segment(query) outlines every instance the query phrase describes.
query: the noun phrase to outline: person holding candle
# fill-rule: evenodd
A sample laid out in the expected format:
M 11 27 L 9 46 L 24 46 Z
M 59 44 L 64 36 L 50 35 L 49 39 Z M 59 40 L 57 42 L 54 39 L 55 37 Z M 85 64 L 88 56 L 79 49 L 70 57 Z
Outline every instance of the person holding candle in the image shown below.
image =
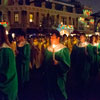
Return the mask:
M 71 66 L 70 70 L 68 74 L 68 87 L 69 87 L 68 91 L 70 100 L 74 99 L 75 100 L 86 100 L 85 95 L 86 97 L 87 91 L 88 88 L 87 88 L 90 76 L 91 63 L 93 62 L 93 49 L 91 45 L 86 42 L 86 38 L 84 33 L 83 32 L 80 36 L 80 39 L 79 44 L 78 42 L 75 46 L 74 44 L 71 54 Z
M 50 38 L 51 44 L 45 51 L 44 56 L 43 66 L 42 64 L 44 79 L 44 84 L 47 95 L 47 100 L 67 100 L 67 95 L 65 86 L 66 84 L 66 76 L 70 66 L 70 57 L 68 48 L 67 48 L 62 44 L 60 42 L 60 34 L 57 30 L 53 30 L 51 31 L 52 35 Z
M 8 38 L 6 34 L 5 28 L 4 27 L 0 25 L 0 100 L 16 100 L 17 98 L 18 88 L 18 84 L 17 73 L 16 68 L 15 57 L 13 51 L 10 46 L 10 44 L 8 40 Z

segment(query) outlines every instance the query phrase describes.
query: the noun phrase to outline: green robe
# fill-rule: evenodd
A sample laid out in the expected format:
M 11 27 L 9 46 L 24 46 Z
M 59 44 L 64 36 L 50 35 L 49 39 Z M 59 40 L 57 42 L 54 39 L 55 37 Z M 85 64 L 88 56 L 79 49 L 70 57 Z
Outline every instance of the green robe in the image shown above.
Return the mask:
M 62 48 L 62 49 L 56 52 L 55 53 L 55 58 L 58 62 L 59 61 L 58 65 L 54 65 L 53 62 L 53 53 L 47 49 L 45 52 L 44 62 L 43 66 L 44 68 L 43 72 L 44 70 L 45 85 L 47 91 L 46 91 L 48 100 L 67 100 L 67 96 L 65 88 L 66 81 L 66 77 L 68 70 L 70 66 L 70 59 L 69 52 L 67 48 Z
M 29 81 L 29 70 L 30 56 L 30 47 L 29 43 L 26 42 L 24 45 L 25 46 L 19 47 L 17 47 L 18 53 L 18 55 L 16 57 L 16 66 L 17 64 L 16 68 L 17 66 L 17 70 L 18 76 L 19 84 L 22 84 Z
M 91 63 L 93 63 L 93 59 L 94 55 L 93 53 L 93 49 L 91 45 L 87 45 L 86 47 L 78 47 L 76 44 L 73 48 L 71 55 L 71 71 L 72 79 L 74 79 L 77 83 L 83 85 L 81 84 L 85 84 L 88 80 L 90 76 Z
M 14 54 L 12 50 L 7 44 L 3 44 L 3 46 L 4 47 L 0 48 L 0 92 L 2 92 L 5 96 L 6 94 L 7 99 L 5 100 L 16 100 L 18 88 L 17 73 L 16 69 L 15 58 Z
M 93 57 L 94 60 L 92 64 L 91 72 L 91 76 L 94 77 L 98 74 L 100 66 L 100 43 L 97 48 L 97 46 L 93 46 L 92 44 L 94 56 Z

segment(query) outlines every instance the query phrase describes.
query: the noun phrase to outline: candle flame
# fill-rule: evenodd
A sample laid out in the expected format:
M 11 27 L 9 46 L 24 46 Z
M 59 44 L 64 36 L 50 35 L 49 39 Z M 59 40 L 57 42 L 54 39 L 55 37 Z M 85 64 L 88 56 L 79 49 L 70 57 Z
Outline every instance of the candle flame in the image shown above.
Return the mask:
M 7 30 L 6 31 L 6 35 L 8 35 L 9 34 Z
M 57 46 L 53 44 L 53 48 L 55 48 Z
M 12 35 L 13 39 L 15 36 L 15 34 L 13 32 Z

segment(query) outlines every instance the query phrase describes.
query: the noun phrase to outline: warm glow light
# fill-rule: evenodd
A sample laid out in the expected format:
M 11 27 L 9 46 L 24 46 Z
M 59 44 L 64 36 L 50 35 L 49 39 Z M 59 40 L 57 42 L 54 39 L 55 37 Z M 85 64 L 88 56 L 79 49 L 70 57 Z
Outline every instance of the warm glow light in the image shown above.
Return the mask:
M 88 28 L 91 26 L 87 25 L 87 29 Z
M 89 34 L 89 37 L 93 36 L 91 35 L 93 34 Z
M 80 17 L 79 20 L 79 22 L 84 23 L 85 19 L 82 17 Z
M 65 35 L 63 34 L 69 35 L 70 33 L 66 30 L 61 30 L 60 33 L 61 36 Z
M 57 47 L 55 46 L 57 45 L 53 44 L 53 48 Z
M 100 35 L 100 33 L 99 32 L 95 32 L 95 35 Z
M 30 16 L 30 22 L 33 22 L 33 14 L 28 15 Z
M 63 25 L 63 22 L 61 22 L 61 25 Z
M 14 16 L 15 18 L 15 22 L 18 22 L 19 20 L 19 14 L 17 13 L 16 12 Z
M 7 30 L 6 31 L 6 35 L 8 35 L 9 34 Z
M 100 43 L 95 43 L 94 46 L 98 46 L 99 44 Z
M 12 37 L 14 38 L 15 37 L 15 33 L 12 33 Z

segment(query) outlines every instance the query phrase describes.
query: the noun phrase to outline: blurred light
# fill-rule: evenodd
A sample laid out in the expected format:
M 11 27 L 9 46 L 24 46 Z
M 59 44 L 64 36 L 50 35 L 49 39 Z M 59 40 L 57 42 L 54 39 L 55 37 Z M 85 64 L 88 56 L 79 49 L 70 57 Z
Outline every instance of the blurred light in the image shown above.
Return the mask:
M 89 37 L 93 36 L 91 35 L 93 34 L 89 34 Z
M 91 26 L 87 25 L 87 29 L 88 28 Z
M 95 32 L 95 35 L 100 35 L 100 32 Z
M 15 38 L 15 33 L 12 33 L 12 37 Z
M 6 35 L 10 34 L 9 33 L 7 29 L 6 31 Z

